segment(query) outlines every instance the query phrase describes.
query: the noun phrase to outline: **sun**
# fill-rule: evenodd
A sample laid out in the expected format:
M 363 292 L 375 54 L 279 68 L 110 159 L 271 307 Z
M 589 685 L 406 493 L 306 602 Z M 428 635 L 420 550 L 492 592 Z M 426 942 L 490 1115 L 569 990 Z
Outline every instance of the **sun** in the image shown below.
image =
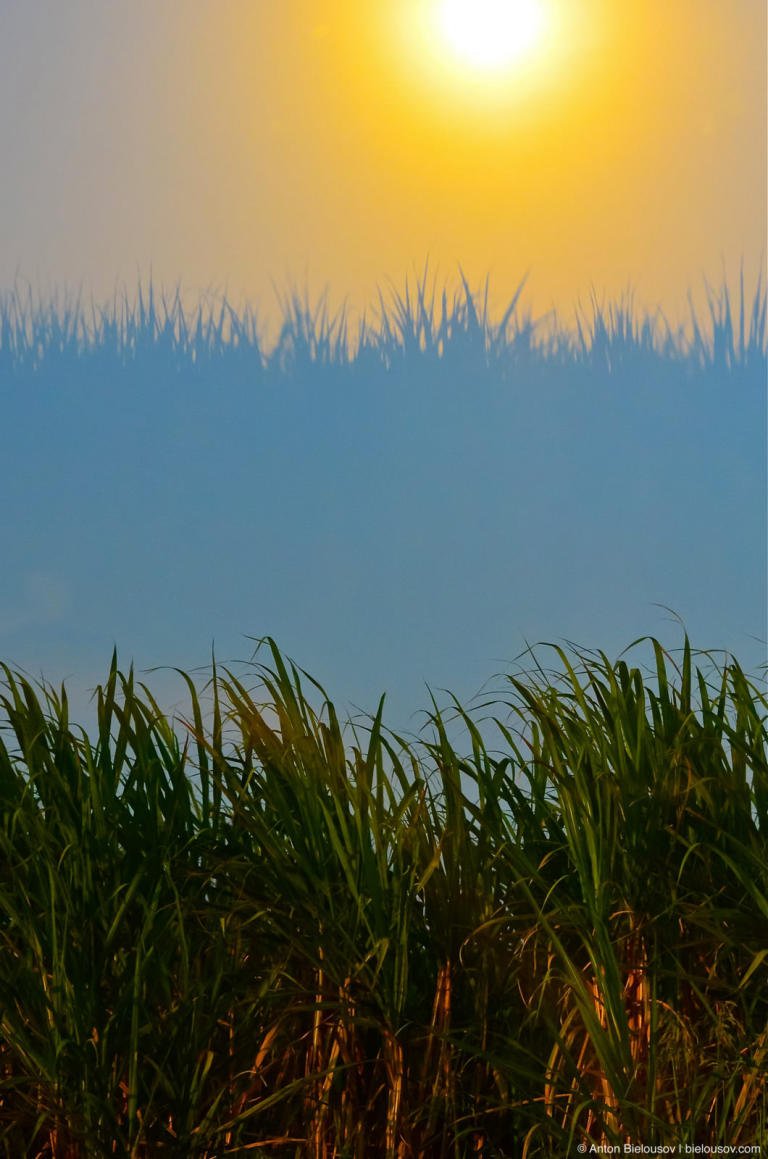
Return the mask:
M 545 29 L 545 12 L 541 0 L 440 0 L 436 8 L 437 34 L 458 63 L 478 74 L 496 74 L 512 68 L 534 54 Z
M 608 3 L 602 0 L 494 0 L 386 0 L 390 11 L 395 13 L 397 67 L 419 104 L 412 108 L 429 117 L 430 123 L 448 125 L 452 134 L 469 132 L 479 140 L 524 129 L 561 112 L 560 98 L 567 85 L 570 89 L 587 59 L 595 59 L 595 53 L 581 51 L 589 42 L 584 33 L 583 3 Z

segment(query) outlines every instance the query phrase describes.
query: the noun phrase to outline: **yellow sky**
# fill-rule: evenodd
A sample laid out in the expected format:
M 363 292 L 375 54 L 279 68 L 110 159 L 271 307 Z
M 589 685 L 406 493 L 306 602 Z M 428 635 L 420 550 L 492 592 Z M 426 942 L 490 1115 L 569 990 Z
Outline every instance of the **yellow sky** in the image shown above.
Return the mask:
M 49 135 L 48 160 L 61 148 L 57 179 L 46 182 L 42 141 L 34 165 L 32 144 L 15 169 L 20 214 L 0 274 L 19 267 L 29 277 L 90 284 L 100 292 L 152 268 L 155 278 L 196 290 L 208 286 L 272 307 L 272 282 L 329 286 L 333 300 L 372 302 L 378 285 L 430 264 L 439 276 L 453 277 L 459 262 L 475 283 L 488 273 L 501 300 L 530 269 L 529 300 L 542 310 L 555 303 L 566 309 L 595 286 L 613 296 L 632 283 L 641 302 L 678 308 L 688 287 L 736 270 L 741 257 L 754 275 L 765 259 L 766 143 L 765 8 L 761 0 L 545 0 L 551 21 L 541 51 L 490 90 L 450 64 L 428 32 L 430 0 L 138 0 L 112 7 L 72 0 L 67 19 L 87 23 L 92 43 L 74 39 L 67 63 L 55 65 L 66 84 L 36 127 Z M 54 43 L 18 25 L 17 35 L 27 38 L 27 76 L 44 71 Z M 68 91 L 78 122 L 65 124 Z

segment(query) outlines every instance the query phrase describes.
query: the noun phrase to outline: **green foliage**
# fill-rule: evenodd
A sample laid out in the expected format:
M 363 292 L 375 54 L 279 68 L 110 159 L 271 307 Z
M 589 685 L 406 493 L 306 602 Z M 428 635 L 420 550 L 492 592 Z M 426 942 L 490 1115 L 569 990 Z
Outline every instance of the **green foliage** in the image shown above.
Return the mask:
M 92 739 L 70 725 L 66 695 L 3 667 L 0 761 L 0 1154 L 48 1157 L 266 1155 L 364 1157 L 555 1156 L 585 1139 L 600 1143 L 767 1143 L 764 1073 L 768 1059 L 768 763 L 765 695 L 733 659 L 718 667 L 694 655 L 686 638 L 679 667 L 651 640 L 652 672 L 603 655 L 554 649 L 556 669 L 514 674 L 482 713 L 433 705 L 423 737 L 409 740 L 385 730 L 382 703 L 367 728 L 343 726 L 322 687 L 283 657 L 273 641 L 256 689 L 217 668 L 202 692 L 185 673 L 191 707 L 185 726 L 164 716 L 147 688 L 113 664 L 96 694 L 98 727 Z M 451 737 L 461 725 L 465 752 Z

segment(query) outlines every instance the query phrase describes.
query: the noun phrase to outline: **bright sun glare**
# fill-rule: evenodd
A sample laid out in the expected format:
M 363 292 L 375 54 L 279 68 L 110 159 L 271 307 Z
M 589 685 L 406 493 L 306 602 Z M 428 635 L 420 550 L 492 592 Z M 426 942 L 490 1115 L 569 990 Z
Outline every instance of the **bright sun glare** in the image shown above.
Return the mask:
M 479 73 L 496 73 L 514 66 L 526 58 L 535 50 L 544 28 L 544 13 L 541 0 L 441 0 L 437 9 L 438 31 L 443 41 L 458 61 Z

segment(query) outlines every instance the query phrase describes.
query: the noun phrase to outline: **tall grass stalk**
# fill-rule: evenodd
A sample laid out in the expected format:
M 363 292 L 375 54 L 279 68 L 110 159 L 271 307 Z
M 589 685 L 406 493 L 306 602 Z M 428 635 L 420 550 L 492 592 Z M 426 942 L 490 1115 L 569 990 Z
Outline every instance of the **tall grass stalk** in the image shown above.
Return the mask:
M 716 666 L 685 642 L 679 666 L 652 640 L 655 672 L 598 654 L 553 649 L 554 670 L 512 674 L 482 711 L 432 705 L 424 735 L 408 740 L 385 729 L 382 702 L 366 729 L 342 724 L 321 685 L 284 658 L 273 641 L 255 687 L 217 668 L 203 691 L 186 675 L 191 705 L 184 733 L 160 711 L 149 689 L 113 663 L 96 696 L 98 727 L 90 738 L 71 724 L 66 695 L 3 666 L 0 760 L 0 1153 L 16 1157 L 284 1155 L 302 1157 L 556 1156 L 578 1143 L 768 1144 L 764 1072 L 768 1061 L 768 766 L 766 697 L 733 659 Z

